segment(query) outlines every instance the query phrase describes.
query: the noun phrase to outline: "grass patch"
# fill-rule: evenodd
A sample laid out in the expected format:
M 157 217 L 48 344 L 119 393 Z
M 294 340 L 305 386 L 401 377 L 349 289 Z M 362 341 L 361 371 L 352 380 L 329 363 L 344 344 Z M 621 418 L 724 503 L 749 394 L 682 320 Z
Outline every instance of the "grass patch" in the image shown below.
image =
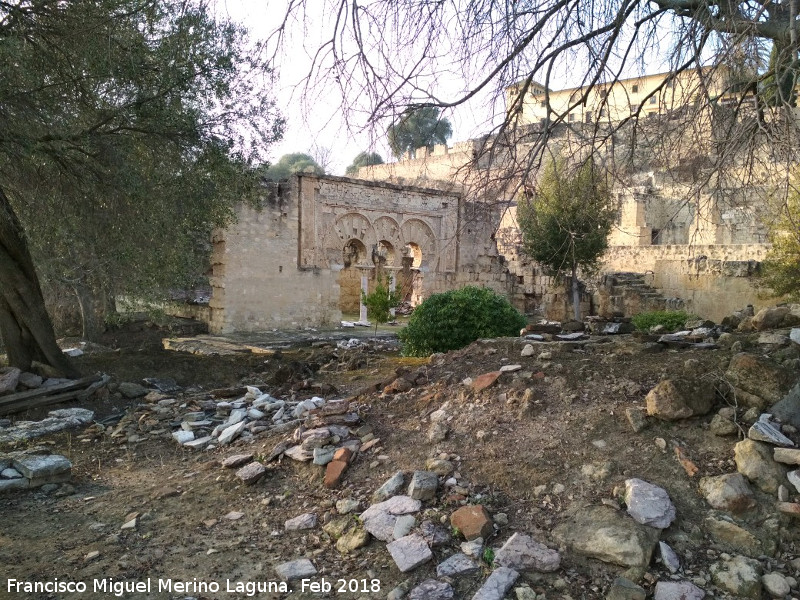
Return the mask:
M 632 317 L 632 322 L 638 331 L 649 331 L 653 326 L 661 325 L 670 331 L 678 330 L 683 328 L 687 320 L 697 318 L 684 311 L 646 311 L 638 314 Z

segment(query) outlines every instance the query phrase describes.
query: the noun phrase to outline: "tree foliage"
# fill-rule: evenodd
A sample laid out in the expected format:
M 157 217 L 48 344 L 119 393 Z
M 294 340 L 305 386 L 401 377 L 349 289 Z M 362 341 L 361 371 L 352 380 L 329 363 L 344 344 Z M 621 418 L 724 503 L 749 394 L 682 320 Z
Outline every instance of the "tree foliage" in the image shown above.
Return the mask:
M 526 325 L 527 319 L 509 303 L 506 298 L 490 289 L 469 286 L 459 289 L 432 295 L 424 300 L 414 311 L 406 328 L 399 333 L 403 354 L 409 356 L 426 356 L 436 352 L 444 352 L 464 347 L 477 339 L 504 336 L 518 336 L 521 328 Z
M 357 175 L 360 168 L 366 166 L 370 166 L 384 164 L 384 160 L 378 153 L 374 152 L 362 151 L 354 158 L 352 163 L 346 169 L 346 175 L 351 176 Z
M 387 323 L 391 317 L 391 309 L 397 306 L 401 299 L 400 293 L 395 290 L 390 290 L 392 276 L 383 277 L 379 273 L 374 290 L 367 295 L 362 289 L 362 300 L 368 311 L 368 316 L 375 321 L 375 330 L 377 336 L 377 328 L 379 324 Z
M 784 206 L 776 222 L 772 224 L 769 239 L 772 245 L 762 266 L 760 285 L 768 288 L 777 295 L 785 295 L 795 301 L 800 301 L 800 192 L 794 187 L 787 203 Z
M 331 18 L 308 78 L 310 86 L 324 82 L 339 89 L 344 111 L 352 120 L 366 114 L 371 124 L 394 122 L 398 115 L 420 108 L 453 111 L 462 106 L 492 122 L 475 148 L 473 166 L 480 167 L 484 187 L 515 182 L 520 186 L 541 167 L 553 138 L 568 136 L 575 152 L 591 152 L 621 179 L 635 162 L 647 169 L 698 165 L 682 193 L 687 200 L 710 188 L 721 190 L 714 201 L 732 204 L 734 191 L 752 184 L 753 194 L 786 180 L 786 165 L 800 159 L 800 130 L 791 110 L 795 100 L 790 92 L 799 73 L 797 21 L 800 0 L 765 1 L 671 0 L 601 0 L 593 2 L 578 0 L 417 0 L 412 2 L 328 0 L 325 11 Z M 629 95 L 630 113 L 614 121 L 601 118 L 613 95 L 604 95 L 616 81 L 653 73 L 666 73 L 656 88 Z M 645 107 L 674 92 L 681 97 L 657 120 L 644 119 Z M 292 20 L 304 22 L 300 13 L 312 4 L 301 0 L 292 3 L 276 38 L 286 37 Z M 552 101 L 551 90 L 574 89 L 568 108 Z M 589 121 L 569 119 L 571 112 L 591 104 L 597 107 Z M 542 110 L 541 122 L 526 122 L 520 115 L 534 103 Z M 693 75 L 691 85 L 679 85 L 684 75 Z M 766 59 L 773 50 L 775 59 L 768 63 Z
M 398 157 L 409 151 L 413 157 L 417 148 L 426 147 L 431 147 L 437 144 L 445 144 L 452 134 L 452 126 L 448 120 L 440 117 L 440 109 L 433 107 L 421 107 L 419 108 L 406 110 L 397 121 L 390 126 L 387 131 L 388 142 L 394 155 Z
M 266 178 L 276 181 L 286 179 L 291 175 L 298 173 L 304 173 L 320 175 L 326 174 L 324 169 L 315 161 L 313 157 L 305 153 L 290 153 L 282 156 L 275 164 L 268 167 L 264 174 Z
M 169 0 L 78 0 L 71 2 L 14 0 L 0 3 L 0 64 L 4 65 L 0 86 L 0 285 L 0 334 L 12 363 L 27 369 L 35 359 L 74 373 L 59 353 L 41 296 L 37 272 L 74 288 L 77 294 L 92 298 L 168 290 L 196 277 L 211 227 L 224 225 L 232 216 L 232 202 L 247 197 L 257 180 L 249 164 L 263 160 L 262 151 L 283 132 L 283 121 L 265 89 L 271 74 L 261 49 L 252 45 L 241 27 L 214 19 L 204 3 Z
M 568 274 L 572 277 L 574 317 L 580 319 L 578 271 L 590 271 L 596 268 L 598 260 L 608 247 L 607 239 L 616 216 L 616 212 L 611 205 L 611 197 L 605 174 L 600 172 L 590 158 L 577 165 L 570 165 L 563 157 L 548 162 L 533 192 L 522 196 L 517 209 L 517 218 L 526 254 L 542 265 L 550 274 L 563 275 Z

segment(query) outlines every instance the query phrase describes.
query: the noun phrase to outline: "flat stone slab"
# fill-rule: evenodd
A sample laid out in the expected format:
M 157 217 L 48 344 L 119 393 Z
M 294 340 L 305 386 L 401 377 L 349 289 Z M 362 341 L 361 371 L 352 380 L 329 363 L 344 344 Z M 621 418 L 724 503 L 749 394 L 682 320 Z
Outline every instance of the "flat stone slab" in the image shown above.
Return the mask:
M 424 539 L 419 534 L 412 534 L 399 539 L 387 544 L 387 549 L 395 562 L 399 570 L 404 573 L 412 570 L 429 561 L 433 558 L 433 554 Z
M 752 425 L 748 432 L 748 437 L 753 440 L 765 442 L 777 446 L 792 448 L 795 446 L 792 440 L 785 436 L 769 419 L 770 415 L 764 414 L 757 422 Z
M 266 468 L 260 462 L 254 461 L 237 470 L 236 476 L 246 484 L 251 485 L 259 481 L 266 473 Z
M 18 457 L 13 460 L 13 467 L 25 477 L 32 479 L 41 479 L 70 472 L 72 464 L 66 457 L 59 455 L 38 456 L 33 455 Z
M 205 436 L 190 441 L 183 444 L 184 447 L 196 450 L 200 450 L 206 447 L 212 442 L 213 438 L 210 436 Z
M 410 591 L 408 596 L 408 600 L 451 600 L 454 596 L 454 591 L 450 584 L 433 579 L 429 579 L 424 581 Z
M 656 584 L 654 595 L 654 600 L 702 600 L 706 595 L 704 591 L 692 583 L 687 581 L 671 582 L 658 581 Z
M 306 513 L 288 520 L 284 524 L 285 530 L 290 531 L 309 529 L 316 527 L 317 523 L 317 515 L 313 513 Z
M 436 571 L 438 577 L 453 577 L 463 575 L 469 575 L 479 572 L 481 567 L 475 560 L 462 553 L 457 553 L 448 558 L 437 566 Z
M 393 515 L 411 514 L 419 511 L 422 505 L 420 501 L 403 495 L 397 495 L 385 501 L 372 505 L 360 515 L 362 520 L 368 519 L 376 514 L 383 512 Z
M 298 579 L 308 578 L 318 573 L 312 562 L 308 558 L 303 558 L 276 565 L 275 570 L 279 577 L 285 581 L 290 581 Z
M 219 435 L 218 442 L 221 445 L 226 445 L 232 442 L 244 429 L 246 425 L 246 421 L 240 421 L 225 428 Z
M 473 597 L 472 600 L 502 600 L 514 584 L 519 577 L 519 573 L 514 570 L 507 567 L 498 567 L 490 575 L 483 585 Z
M 237 468 L 242 466 L 252 461 L 255 455 L 251 453 L 244 453 L 242 454 L 237 454 L 226 457 L 221 463 L 224 468 Z
M 777 462 L 792 465 L 800 465 L 800 449 L 782 448 L 775 448 L 773 452 L 773 459 Z
M 550 572 L 558 570 L 560 563 L 560 557 L 559 553 L 538 542 L 529 536 L 515 532 L 495 555 L 494 565 L 508 567 L 518 571 L 527 571 Z
M 397 472 L 379 488 L 373 493 L 373 500 L 377 502 L 381 502 L 397 494 L 404 485 L 405 479 L 403 472 Z
M 68 429 L 81 427 L 92 421 L 94 413 L 88 409 L 76 408 L 72 409 L 61 409 L 48 412 L 49 417 L 40 421 L 21 421 L 10 427 L 0 430 L 0 443 L 15 442 L 53 434 Z

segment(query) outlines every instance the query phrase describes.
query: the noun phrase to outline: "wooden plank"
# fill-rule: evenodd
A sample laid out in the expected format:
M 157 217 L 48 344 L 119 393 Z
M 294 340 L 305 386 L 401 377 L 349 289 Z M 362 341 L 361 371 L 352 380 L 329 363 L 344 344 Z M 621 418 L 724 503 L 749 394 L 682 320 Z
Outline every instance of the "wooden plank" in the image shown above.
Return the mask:
M 96 382 L 101 380 L 101 375 L 97 374 L 83 378 L 43 388 L 38 388 L 22 392 L 0 396 L 0 409 L 8 405 L 15 404 L 19 401 L 47 396 L 62 392 L 78 389 L 83 389 Z

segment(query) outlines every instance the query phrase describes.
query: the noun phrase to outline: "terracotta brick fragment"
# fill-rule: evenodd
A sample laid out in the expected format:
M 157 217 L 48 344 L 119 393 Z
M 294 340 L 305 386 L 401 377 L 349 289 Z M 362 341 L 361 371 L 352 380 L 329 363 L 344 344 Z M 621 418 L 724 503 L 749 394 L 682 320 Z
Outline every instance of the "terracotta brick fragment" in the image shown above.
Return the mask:
M 479 537 L 487 538 L 493 531 L 492 520 L 487 510 L 481 505 L 469 505 L 458 509 L 450 517 L 451 526 L 459 530 L 467 540 L 471 541 Z
M 343 461 L 335 460 L 327 464 L 323 483 L 326 488 L 333 488 L 339 485 L 342 477 L 348 466 L 347 462 Z

